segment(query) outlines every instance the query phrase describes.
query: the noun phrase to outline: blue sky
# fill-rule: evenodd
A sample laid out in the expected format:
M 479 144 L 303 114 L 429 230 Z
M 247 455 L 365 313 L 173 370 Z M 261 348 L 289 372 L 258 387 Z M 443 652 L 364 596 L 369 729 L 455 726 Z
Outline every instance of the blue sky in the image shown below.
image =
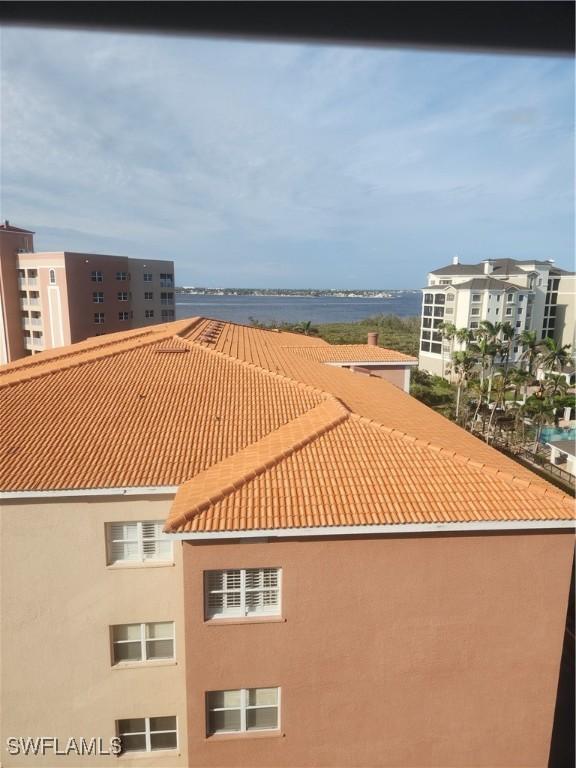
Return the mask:
M 424 284 L 427 271 L 445 264 L 457 253 L 464 262 L 496 257 L 555 259 L 557 264 L 571 269 L 574 249 L 574 68 L 570 59 L 206 40 L 187 38 L 5 28 L 1 32 L 2 138 L 1 217 L 36 232 L 36 250 L 65 249 L 175 259 L 177 283 L 189 285 L 240 286 L 413 288 Z

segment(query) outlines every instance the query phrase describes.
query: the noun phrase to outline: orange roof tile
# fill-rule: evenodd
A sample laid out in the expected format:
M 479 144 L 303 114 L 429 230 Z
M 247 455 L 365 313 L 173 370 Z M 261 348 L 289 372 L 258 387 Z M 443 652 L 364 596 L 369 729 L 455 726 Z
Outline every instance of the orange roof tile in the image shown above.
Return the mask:
M 468 462 L 455 462 L 449 452 L 431 450 L 419 441 L 405 441 L 402 436 L 360 418 L 353 416 L 336 421 L 317 433 L 313 439 L 249 475 L 241 482 L 226 486 L 226 477 L 220 477 L 222 492 L 210 498 L 194 497 L 195 478 L 179 505 L 179 515 L 168 517 L 167 531 L 182 532 L 226 531 L 418 523 L 432 522 L 443 523 L 505 520 L 528 520 L 573 519 L 573 504 L 565 494 L 545 488 L 539 482 L 529 483 L 521 489 L 513 483 L 511 475 L 495 472 L 491 478 L 478 466 Z
M 416 364 L 418 359 L 397 351 L 377 346 L 356 344 L 357 345 L 329 345 L 325 347 L 315 346 L 304 346 L 284 347 L 289 351 L 305 359 L 326 362 L 342 363 L 361 362 L 407 363 Z
M 546 482 L 380 378 L 364 377 L 319 362 L 326 355 L 335 355 L 334 348 L 319 339 L 283 332 L 265 331 L 202 317 L 94 339 L 0 368 L 0 486 L 4 491 L 166 486 L 180 486 L 167 526 L 172 530 L 196 531 L 399 523 L 485 520 L 572 519 L 571 500 Z

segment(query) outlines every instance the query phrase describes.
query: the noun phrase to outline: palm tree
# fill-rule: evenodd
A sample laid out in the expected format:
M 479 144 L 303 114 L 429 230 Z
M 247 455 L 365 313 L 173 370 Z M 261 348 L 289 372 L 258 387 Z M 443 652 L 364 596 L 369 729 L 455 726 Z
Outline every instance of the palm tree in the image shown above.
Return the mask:
M 524 392 L 523 395 L 524 403 L 527 398 L 528 383 L 532 380 L 532 375 L 526 370 L 519 368 L 517 368 L 512 370 L 510 378 L 512 383 L 515 385 L 515 401 L 519 400 L 519 395 L 520 387 L 523 387 Z
M 473 331 L 468 328 L 464 327 L 457 330 L 455 334 L 455 337 L 458 342 L 464 346 L 464 350 L 466 350 L 469 344 L 473 342 L 475 337 Z
M 569 344 L 561 346 L 557 341 L 549 337 L 545 337 L 540 344 L 541 356 L 541 362 L 542 368 L 546 371 L 553 371 L 555 370 L 562 371 L 567 364 L 571 359 L 569 351 L 572 346 Z
M 491 413 L 486 434 L 486 441 L 488 442 L 494 418 L 496 413 L 499 408 L 505 409 L 505 400 L 506 392 L 510 390 L 511 384 L 506 371 L 501 371 L 495 374 L 493 383 L 494 403 Z
M 550 424 L 554 422 L 554 408 L 550 401 L 546 398 L 532 395 L 521 408 L 521 411 L 529 416 L 536 427 L 536 431 L 533 451 L 535 456 L 537 453 L 542 429 L 545 424 Z
M 526 369 L 533 377 L 535 374 L 535 369 L 536 363 L 541 353 L 539 341 L 538 342 L 536 331 L 526 330 L 523 330 L 519 336 L 519 340 L 523 347 L 523 350 L 520 359 L 521 363 L 526 364 Z
M 500 355 L 501 359 L 504 363 L 504 368 L 506 372 L 508 370 L 511 348 L 515 335 L 515 330 L 509 321 L 502 323 L 500 330 L 501 341 L 500 346 Z
M 452 357 L 454 370 L 457 375 L 457 395 L 455 416 L 457 421 L 459 416 L 461 393 L 462 388 L 465 384 L 469 375 L 476 364 L 476 359 L 465 351 L 462 351 L 453 353 Z
M 453 340 L 456 333 L 456 326 L 452 323 L 443 321 L 438 325 L 437 330 L 440 334 L 443 340 L 445 339 L 451 341 L 450 350 L 450 356 L 452 359 L 453 345 Z M 442 349 L 442 376 L 444 377 L 445 372 L 444 369 L 444 352 Z

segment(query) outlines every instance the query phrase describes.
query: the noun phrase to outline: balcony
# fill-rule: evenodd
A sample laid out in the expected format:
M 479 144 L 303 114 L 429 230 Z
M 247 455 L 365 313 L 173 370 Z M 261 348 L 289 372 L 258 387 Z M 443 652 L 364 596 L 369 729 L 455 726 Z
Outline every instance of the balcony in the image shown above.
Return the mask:
M 38 278 L 36 277 L 29 277 L 27 280 L 27 284 L 29 288 L 34 288 L 38 287 Z

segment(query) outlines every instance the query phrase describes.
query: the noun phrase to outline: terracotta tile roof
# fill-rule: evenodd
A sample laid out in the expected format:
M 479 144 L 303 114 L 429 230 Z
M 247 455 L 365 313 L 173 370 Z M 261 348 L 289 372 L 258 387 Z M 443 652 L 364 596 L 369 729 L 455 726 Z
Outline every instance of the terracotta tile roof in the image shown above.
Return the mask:
M 357 345 L 326 345 L 326 347 L 314 346 L 303 346 L 285 347 L 288 351 L 292 352 L 302 358 L 326 363 L 331 362 L 339 363 L 350 362 L 360 362 L 411 363 L 416 364 L 418 359 L 397 351 L 384 348 L 378 346 L 355 344 Z
M 536 482 L 517 482 L 508 473 L 495 471 L 488 474 L 483 466 L 447 451 L 432 450 L 426 445 L 352 415 L 333 419 L 324 429 L 317 428 L 314 437 L 262 465 L 235 482 L 225 473 L 215 483 L 215 467 L 207 471 L 201 483 L 199 477 L 180 489 L 175 504 L 176 514 L 170 514 L 166 529 L 173 532 L 259 530 L 327 526 L 356 526 L 385 524 L 470 522 L 475 521 L 573 519 L 573 504 L 565 494 Z
M 571 501 L 555 488 L 380 378 L 364 377 L 307 357 L 331 352 L 330 345 L 317 338 L 256 329 L 209 319 L 197 318 L 98 338 L 6 366 L 0 372 L 0 486 L 4 491 L 161 486 L 179 486 L 168 525 L 174 530 L 237 530 L 271 526 L 276 527 L 460 520 L 572 519 Z
M 159 341 L 152 333 L 152 339 L 137 337 L 126 342 L 121 350 L 109 344 L 98 353 L 93 348 L 69 357 L 63 354 L 60 369 L 54 358 L 45 365 L 20 371 L 20 380 L 14 381 L 15 372 L 0 377 L 2 435 L 0 439 L 0 487 L 4 490 L 34 490 L 177 485 L 314 408 L 326 397 L 310 387 L 172 337 Z

